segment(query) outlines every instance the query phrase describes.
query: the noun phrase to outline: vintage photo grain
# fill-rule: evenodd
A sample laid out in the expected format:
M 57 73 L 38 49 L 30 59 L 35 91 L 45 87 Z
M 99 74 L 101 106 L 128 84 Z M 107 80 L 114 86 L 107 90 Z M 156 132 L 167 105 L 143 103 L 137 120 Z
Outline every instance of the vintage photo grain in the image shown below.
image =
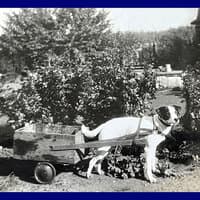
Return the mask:
M 200 8 L 8 8 L 0 8 L 0 192 L 189 192 L 200 192 L 200 170 L 199 166 L 200 144 Z

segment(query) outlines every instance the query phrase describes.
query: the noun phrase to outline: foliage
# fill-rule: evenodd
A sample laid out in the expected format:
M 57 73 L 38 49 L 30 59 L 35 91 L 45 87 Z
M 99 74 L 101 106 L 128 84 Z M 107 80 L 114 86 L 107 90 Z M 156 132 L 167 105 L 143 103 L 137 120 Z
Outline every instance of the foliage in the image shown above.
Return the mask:
M 194 31 L 193 27 L 181 27 L 177 29 L 173 29 L 163 32 L 160 33 L 157 42 L 157 61 L 159 65 L 163 65 L 169 63 L 172 65 L 173 69 L 185 69 L 186 65 L 190 63 L 194 60 L 192 51 L 194 51 L 193 47 L 192 47 Z
M 36 90 L 32 81 L 25 80 L 21 82 L 21 88 L 17 90 L 13 89 L 11 89 L 11 90 L 7 96 L 2 96 L 0 99 L 0 109 L 2 113 L 8 114 L 8 117 L 9 115 L 11 121 L 13 121 L 13 128 L 17 129 L 23 126 L 25 122 L 29 122 L 32 120 L 38 119 L 38 118 L 43 120 L 44 121 L 45 116 L 48 116 L 48 111 L 43 108 L 40 101 L 40 97 Z
M 51 48 L 51 42 L 55 36 L 54 31 L 51 31 L 55 29 L 55 24 L 51 15 L 48 9 L 21 9 L 19 13 L 14 13 L 14 12 L 10 15 L 8 15 L 8 20 L 6 26 L 4 29 L 4 34 L 1 38 L 1 45 L 6 55 L 12 57 L 12 59 L 19 62 L 18 64 L 23 61 L 27 67 L 31 68 L 33 63 L 39 62 L 44 59 L 45 59 L 49 49 Z
M 78 75 L 70 74 L 60 69 L 51 67 L 49 68 L 39 67 L 36 72 L 31 75 L 25 80 L 23 82 L 21 89 L 17 91 L 8 98 L 1 98 L 0 104 L 0 108 L 2 112 L 7 113 L 11 119 L 15 121 L 17 127 L 22 125 L 26 122 L 31 122 L 55 123 L 60 122 L 64 124 L 72 123 L 75 115 L 78 98 L 77 94 L 79 91 L 79 87 L 81 87 L 81 84 L 79 84 Z
M 106 18 L 107 14 L 103 11 L 97 11 L 97 9 L 23 9 L 18 13 L 13 13 L 9 18 L 7 26 L 5 28 L 5 35 L 1 39 L 2 47 L 8 55 L 12 55 L 25 61 L 25 64 L 31 71 L 32 76 L 23 83 L 23 87 L 10 99 L 3 99 L 0 108 L 7 113 L 14 121 L 36 121 L 41 120 L 46 123 L 51 122 L 55 123 L 60 122 L 64 124 L 74 124 L 76 120 L 79 116 L 83 117 L 86 123 L 95 126 L 104 121 L 113 117 L 125 115 L 142 115 L 149 106 L 149 99 L 154 97 L 155 89 L 155 78 L 151 69 L 146 66 L 144 72 L 139 75 L 134 72 L 133 64 L 138 60 L 134 49 L 138 47 L 138 42 L 134 36 L 130 33 L 123 34 L 119 33 L 113 34 L 109 32 L 109 22 Z
M 117 50 L 118 58 L 119 59 L 118 62 L 120 65 L 128 66 L 130 67 L 139 64 L 139 56 L 137 50 L 138 47 L 139 49 L 140 44 L 135 34 L 131 32 L 116 32 L 118 33 L 113 33 L 111 36 L 111 41 L 113 41 L 113 45 L 112 48 L 116 50 Z
M 109 21 L 105 19 L 107 15 L 105 11 L 97 11 L 97 9 L 88 8 L 72 9 L 45 9 L 41 8 L 39 9 L 22 9 L 17 13 L 13 13 L 8 16 L 7 24 L 4 28 L 4 33 L 0 40 L 1 47 L 4 53 L 14 62 L 18 62 L 18 71 L 25 66 L 26 68 L 33 69 L 38 65 L 49 66 L 57 62 L 67 65 L 73 60 L 77 51 L 79 55 L 80 60 L 83 53 L 94 51 L 101 48 L 101 39 L 107 33 L 109 25 Z
M 157 169 L 156 174 L 160 176 L 166 177 L 173 176 L 177 177 L 183 175 L 178 169 L 173 169 L 173 164 L 177 164 L 194 165 L 198 163 L 199 146 L 199 142 L 197 142 L 197 138 L 199 141 L 199 137 L 194 136 L 196 135 L 191 136 L 191 134 L 185 135 L 185 133 L 174 133 L 175 141 L 168 140 L 160 146 L 157 150 L 156 157 L 157 155 L 158 160 L 156 168 Z M 115 147 L 108 155 L 104 160 L 102 164 L 102 167 L 106 175 L 118 178 L 124 179 L 136 177 L 137 178 L 144 178 L 144 173 L 143 173 L 145 161 L 144 150 L 142 147 L 136 146 L 128 147 L 130 146 L 124 146 L 123 148 Z M 180 139 L 180 134 L 183 136 Z
M 80 63 L 88 59 L 88 54 L 101 51 L 111 48 L 117 53 L 119 65 L 132 66 L 154 63 L 156 65 L 163 65 L 167 63 L 171 63 L 173 68 L 180 69 L 184 68 L 186 64 L 193 62 L 196 57 L 196 48 L 191 46 L 194 33 L 193 27 L 183 27 L 161 32 L 151 32 L 143 33 L 127 32 L 123 33 L 119 32 L 115 33 L 110 33 L 110 23 L 107 19 L 107 14 L 104 10 L 100 10 L 88 8 L 74 8 L 52 9 L 43 8 L 39 9 L 21 9 L 19 12 L 8 15 L 8 19 L 4 29 L 4 33 L 0 38 L 1 56 L 4 61 L 8 59 L 12 64 L 17 72 L 25 67 L 33 70 L 38 65 L 49 66 L 57 64 L 64 65 L 68 68 L 70 64 L 74 65 L 74 58 Z
M 46 69 L 44 68 L 42 69 L 40 68 L 37 73 L 37 80 L 35 80 L 35 87 L 40 97 L 41 101 L 42 107 L 46 109 L 51 113 L 52 119 L 54 123 L 60 122 L 64 124 L 72 124 L 78 114 L 79 108 L 80 93 L 82 90 L 82 83 L 83 83 L 81 75 L 77 72 L 71 73 L 65 72 L 67 71 L 56 67 Z
M 144 160 L 144 156 L 142 155 L 136 157 L 132 155 L 127 156 L 119 155 L 117 156 L 113 154 L 110 154 L 105 160 L 103 164 L 103 167 L 105 171 L 106 175 L 111 176 L 116 178 L 127 179 L 127 178 L 140 177 L 140 178 L 144 176 L 143 174 Z
M 196 58 L 198 54 L 197 49 L 194 44 L 193 46 L 194 28 L 192 27 L 181 27 L 176 29 L 170 29 L 166 31 L 154 32 L 141 32 L 137 33 L 133 32 L 127 32 L 122 34 L 121 38 L 128 38 L 124 41 L 128 41 L 126 44 L 129 49 L 129 53 L 136 56 L 134 64 L 144 65 L 142 64 L 150 64 L 154 63 L 155 66 L 164 65 L 170 63 L 173 69 L 185 69 L 186 65 L 190 63 L 193 63 Z M 130 47 L 134 42 L 134 50 L 128 47 Z
M 185 95 L 187 103 L 187 112 L 185 118 L 186 121 L 187 119 L 187 123 L 185 123 L 187 129 L 188 128 L 197 131 L 199 131 L 200 129 L 200 62 L 197 62 L 193 65 L 189 65 L 185 73 L 184 80 Z
M 146 69 L 145 72 L 140 75 L 136 74 L 130 67 L 120 66 L 119 64 L 115 66 L 111 65 L 113 59 L 111 59 L 109 55 L 105 56 L 98 58 L 100 59 L 95 58 L 91 66 L 84 89 L 81 100 L 82 106 L 82 115 L 87 123 L 93 126 L 95 126 L 113 117 L 117 117 L 125 115 L 131 115 L 140 116 L 144 113 L 146 109 L 149 109 L 149 99 L 153 98 L 155 93 L 155 78 L 152 71 L 150 69 Z
M 107 19 L 107 14 L 104 10 L 100 10 L 88 8 L 74 8 L 52 9 L 43 8 L 39 9 L 21 9 L 19 12 L 10 14 L 4 29 L 4 34 L 0 37 L 1 55 L 3 62 L 8 61 L 18 72 L 25 67 L 33 70 L 38 65 L 49 66 L 57 64 L 64 65 L 68 68 L 75 64 L 74 59 L 79 63 L 87 61 L 89 54 L 104 51 L 110 49 L 114 50 L 115 54 L 118 58 L 118 64 L 127 66 L 144 65 L 154 63 L 155 66 L 171 63 L 174 69 L 184 69 L 188 63 L 193 63 L 197 56 L 197 50 L 193 44 L 192 46 L 194 31 L 193 27 L 181 27 L 177 29 L 172 29 L 160 32 L 143 32 L 137 33 L 133 32 L 115 33 L 110 33 L 110 23 Z
M 137 115 L 142 115 L 149 105 L 148 102 L 149 98 L 152 98 L 155 92 L 154 78 L 147 70 L 143 75 L 139 76 L 125 68 L 106 66 L 94 66 L 87 69 L 80 65 L 78 69 L 71 73 L 68 72 L 64 69 L 56 67 L 47 68 L 41 67 L 32 74 L 28 79 L 23 82 L 22 88 L 14 93 L 7 99 L 1 97 L 0 110 L 9 115 L 11 119 L 22 125 L 25 122 L 34 121 L 32 122 L 40 121 L 47 123 L 51 122 L 56 123 L 60 122 L 64 124 L 75 124 L 78 117 L 80 116 L 84 118 L 85 122 L 93 126 L 95 126 L 104 121 L 113 117 L 132 114 Z

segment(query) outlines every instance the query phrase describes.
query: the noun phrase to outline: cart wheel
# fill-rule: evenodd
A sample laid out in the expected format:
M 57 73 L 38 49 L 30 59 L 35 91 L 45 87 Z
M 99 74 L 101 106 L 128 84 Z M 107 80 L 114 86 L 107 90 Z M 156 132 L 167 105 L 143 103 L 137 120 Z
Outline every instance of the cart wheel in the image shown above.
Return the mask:
M 42 163 L 38 163 L 34 170 L 34 176 L 37 182 L 39 183 L 46 184 L 51 183 L 56 175 L 56 170 L 53 165 L 47 162 L 40 162 Z

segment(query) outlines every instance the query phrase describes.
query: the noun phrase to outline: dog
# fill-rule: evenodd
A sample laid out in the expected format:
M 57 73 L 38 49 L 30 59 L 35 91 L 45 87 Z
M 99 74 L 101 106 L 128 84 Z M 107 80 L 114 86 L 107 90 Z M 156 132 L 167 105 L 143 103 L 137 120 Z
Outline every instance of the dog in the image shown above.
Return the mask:
M 104 140 L 117 138 L 128 135 L 134 134 L 138 134 L 138 130 L 141 122 L 148 128 L 152 130 L 151 133 L 144 137 L 145 144 L 144 146 L 145 158 L 144 175 L 146 179 L 152 183 L 156 182 L 156 178 L 152 174 L 156 172 L 156 150 L 158 145 L 165 140 L 165 139 L 170 133 L 173 127 L 179 123 L 180 115 L 180 107 L 175 105 L 170 105 L 168 106 L 164 106 L 157 108 L 155 113 L 152 117 L 151 121 L 147 120 L 145 117 L 141 118 L 129 116 L 125 117 L 114 118 L 102 124 L 93 130 L 89 130 L 89 128 L 84 125 L 81 126 L 81 130 L 83 135 L 88 138 L 93 138 L 98 136 L 98 140 Z M 103 172 L 101 169 L 101 163 L 108 153 L 111 147 L 112 146 L 105 146 L 97 149 L 97 155 L 92 158 L 89 163 L 89 166 L 86 175 L 87 179 L 90 177 L 94 166 L 97 164 L 97 173 L 101 175 Z

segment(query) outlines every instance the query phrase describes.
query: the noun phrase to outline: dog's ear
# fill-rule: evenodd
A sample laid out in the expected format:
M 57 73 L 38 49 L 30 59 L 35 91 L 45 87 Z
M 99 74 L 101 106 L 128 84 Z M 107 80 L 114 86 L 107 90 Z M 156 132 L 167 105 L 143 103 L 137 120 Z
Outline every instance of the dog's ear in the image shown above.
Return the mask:
M 165 120 L 169 120 L 170 118 L 170 114 L 169 110 L 167 106 L 163 106 L 158 108 L 157 107 L 156 112 L 159 116 L 161 118 Z
M 181 109 L 181 107 L 177 105 L 173 105 L 173 106 L 177 112 L 178 114 L 179 115 L 180 115 Z

